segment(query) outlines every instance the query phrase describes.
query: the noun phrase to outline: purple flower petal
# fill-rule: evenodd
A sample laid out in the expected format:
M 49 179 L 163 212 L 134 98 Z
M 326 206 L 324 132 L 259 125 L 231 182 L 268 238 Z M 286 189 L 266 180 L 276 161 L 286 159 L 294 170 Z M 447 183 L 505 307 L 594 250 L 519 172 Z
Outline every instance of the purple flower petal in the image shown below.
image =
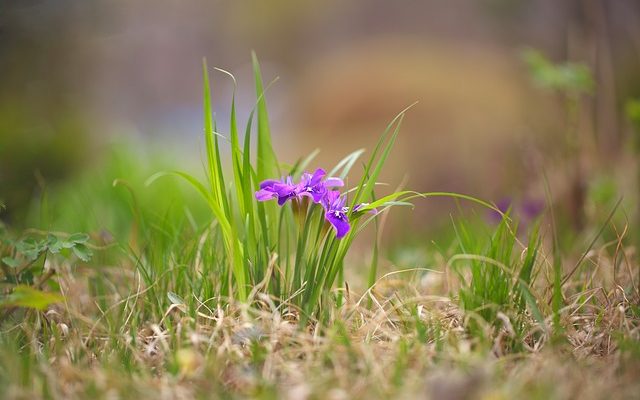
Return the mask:
M 336 231 L 336 237 L 340 239 L 346 235 L 350 229 L 350 225 L 346 216 L 342 211 L 333 211 L 325 213 L 325 217 L 332 225 Z
M 287 195 L 278 196 L 278 205 L 281 206 L 285 204 L 287 200 L 291 199 L 292 198 L 297 196 L 293 192 Z
M 255 193 L 255 196 L 258 201 L 266 201 L 271 199 L 277 197 L 277 193 L 267 189 L 261 189 Z
M 326 174 L 326 173 L 323 169 L 319 168 L 313 173 L 313 174 L 310 179 L 311 186 L 312 185 L 316 185 L 320 183 Z
M 326 187 L 340 187 L 344 186 L 344 182 L 341 178 L 335 177 L 330 177 L 326 179 L 324 183 Z
M 344 237 L 350 228 L 349 222 L 346 214 L 348 211 L 348 207 L 345 207 L 345 199 L 341 196 L 339 191 L 327 191 L 321 200 L 322 205 L 325 209 L 325 219 L 330 222 L 336 231 L 336 237 L 340 238 Z
M 300 196 L 304 196 L 312 198 L 315 203 L 319 203 L 327 190 L 325 183 L 322 180 L 326 174 L 324 170 L 319 168 L 312 174 L 306 172 L 301 176 L 301 181 L 298 185 L 298 192 Z
M 255 193 L 256 199 L 259 201 L 264 201 L 276 198 L 278 199 L 278 204 L 282 206 L 287 200 L 298 195 L 297 190 L 297 186 L 293 184 L 291 176 L 284 178 L 280 181 L 274 180 L 266 180 L 260 183 L 260 190 Z
M 320 203 L 320 202 L 326 191 L 326 188 L 322 187 L 320 188 L 306 187 L 299 191 L 299 196 L 303 196 L 312 198 L 313 202 L 316 203 Z
M 546 205 L 543 201 L 532 199 L 526 199 L 523 203 L 521 207 L 521 211 L 524 218 L 528 220 L 532 220 L 539 216 L 544 210 Z
M 327 191 L 325 195 L 321 200 L 322 206 L 328 211 L 333 208 L 334 209 L 341 209 L 343 205 L 338 203 L 340 202 L 340 191 Z
M 260 189 L 264 189 L 271 188 L 276 184 L 282 183 L 282 182 L 277 180 L 273 180 L 269 179 L 270 180 L 266 180 L 260 183 Z

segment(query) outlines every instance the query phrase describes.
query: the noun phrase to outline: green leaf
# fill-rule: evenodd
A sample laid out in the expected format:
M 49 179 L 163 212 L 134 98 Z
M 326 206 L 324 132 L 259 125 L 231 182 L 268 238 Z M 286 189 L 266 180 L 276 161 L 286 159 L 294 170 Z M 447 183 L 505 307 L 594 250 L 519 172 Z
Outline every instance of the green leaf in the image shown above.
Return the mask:
M 535 298 L 524 281 L 520 280 L 519 283 L 519 287 L 528 306 L 532 314 L 536 320 L 541 326 L 545 327 L 545 320 L 536 302 Z
M 16 287 L 12 293 L 0 302 L 0 306 L 7 307 L 15 306 L 31 308 L 39 310 L 44 310 L 48 305 L 62 301 L 63 297 L 57 294 L 41 291 L 27 286 L 21 285 Z
M 93 254 L 91 250 L 86 245 L 82 244 L 75 244 L 75 245 L 72 249 L 74 254 L 80 259 L 85 262 L 89 261 Z
M 61 247 L 66 249 L 70 249 L 77 245 L 76 244 L 76 243 L 69 241 L 65 240 L 60 242 Z
M 22 252 L 27 251 L 34 248 L 36 244 L 35 240 L 32 238 L 26 238 L 21 240 L 16 243 L 16 248 L 18 252 Z
M 252 51 L 252 59 L 256 91 L 256 96 L 258 97 L 257 108 L 257 176 L 259 181 L 266 179 L 280 176 L 279 165 L 271 143 L 271 137 L 268 119 L 268 115 L 264 93 L 262 78 L 259 64 L 256 54 Z
M 26 258 L 28 262 L 32 262 L 36 260 L 40 255 L 42 253 L 36 250 L 29 250 L 31 251 L 26 251 L 22 253 L 25 258 Z
M 24 239 L 20 241 L 16 244 L 16 250 L 24 256 L 27 260 L 29 262 L 35 261 L 43 252 L 47 250 L 47 241 L 38 241 L 33 238 L 29 237 Z
M 21 263 L 17 260 L 11 257 L 3 257 L 2 260 L 3 263 L 12 268 L 17 268 L 20 264 Z
M 248 206 L 244 201 L 244 197 L 242 191 L 243 187 L 242 182 L 243 178 L 242 169 L 242 153 L 239 141 L 236 113 L 235 100 L 235 95 L 237 84 L 234 76 L 229 72 L 219 68 L 215 68 L 216 70 L 225 74 L 230 77 L 233 82 L 234 86 L 231 102 L 230 117 L 230 137 L 232 157 L 232 161 L 234 184 L 237 197 L 242 215 L 244 215 Z
M 225 194 L 225 188 L 219 151 L 218 137 L 219 135 L 216 131 L 216 124 L 212 114 L 211 101 L 211 94 L 206 59 L 203 59 L 203 101 L 204 123 L 205 144 L 207 156 L 207 170 L 209 177 L 214 201 L 224 210 L 228 212 L 228 206 Z
M 173 292 L 170 291 L 166 293 L 169 300 L 172 304 L 180 305 L 184 305 L 186 303 L 185 302 L 182 298 L 182 297 Z
M 341 160 L 327 175 L 330 176 L 334 176 L 342 167 L 342 170 L 338 176 L 342 179 L 345 179 L 347 175 L 357 160 L 365 151 L 364 149 L 360 149 L 353 152 Z
M 296 176 L 301 173 L 305 171 L 310 162 L 318 155 L 320 151 L 319 149 L 316 149 L 306 157 L 303 159 L 299 159 L 296 163 L 291 169 L 289 175 Z
M 559 63 L 554 63 L 547 58 L 542 52 L 534 49 L 525 49 L 522 53 L 522 58 L 529 68 L 531 74 L 536 84 L 544 88 L 575 94 L 592 94 L 596 85 L 590 69 L 586 64 L 569 62 Z
M 357 190 L 351 202 L 350 208 L 352 209 L 357 203 L 367 199 L 371 195 L 373 187 L 391 149 L 399 132 L 400 127 L 405 114 L 408 110 L 417 103 L 414 103 L 400 112 L 387 126 L 377 143 L 371 156 L 365 167 L 364 173 L 357 187 Z M 374 163 L 377 159 L 377 161 L 374 168 Z
M 73 233 L 67 240 L 67 241 L 80 244 L 88 242 L 90 238 L 86 233 Z
M 59 240 L 59 238 L 51 234 L 49 234 L 47 239 L 48 247 L 49 252 L 55 254 L 59 253 L 62 248 L 62 241 Z

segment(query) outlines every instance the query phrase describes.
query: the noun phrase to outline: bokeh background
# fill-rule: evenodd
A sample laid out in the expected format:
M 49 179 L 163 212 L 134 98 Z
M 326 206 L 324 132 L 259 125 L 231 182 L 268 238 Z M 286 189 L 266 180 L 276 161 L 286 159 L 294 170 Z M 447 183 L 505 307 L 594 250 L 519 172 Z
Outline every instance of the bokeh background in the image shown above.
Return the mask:
M 240 120 L 246 118 L 255 101 L 250 62 L 251 49 L 257 52 L 266 82 L 279 77 L 266 93 L 276 149 L 281 160 L 291 163 L 318 148 L 322 151 L 312 166 L 331 166 L 356 148 L 372 148 L 389 120 L 409 104 L 418 101 L 405 118 L 401 135 L 381 179 L 394 187 L 400 184 L 417 191 L 456 191 L 492 200 L 544 201 L 544 173 L 550 183 L 554 198 L 572 208 L 572 174 L 565 174 L 567 131 L 575 128 L 581 166 L 578 188 L 587 194 L 633 191 L 635 157 L 629 147 L 634 133 L 624 106 L 640 95 L 640 3 L 635 0 L 495 0 L 401 1 L 367 0 L 309 2 L 294 0 L 253 1 L 1 0 L 0 5 L 0 198 L 7 206 L 0 216 L 14 225 L 33 220 L 34 204 L 87 171 L 105 169 L 115 142 L 140 159 L 154 152 L 163 154 L 163 161 L 190 172 L 201 169 L 202 154 L 201 59 L 235 74 Z M 576 95 L 576 105 L 568 107 L 563 91 L 540 88 L 521 54 L 526 49 L 537 49 L 554 63 L 579 62 L 591 71 L 594 87 Z M 398 212 L 396 233 L 408 232 L 407 225 L 422 231 L 447 223 L 451 201 L 432 200 L 413 211 Z M 225 135 L 233 86 L 228 77 L 212 70 L 214 106 L 220 121 L 219 131 Z M 135 173 L 125 168 L 119 171 L 123 180 Z

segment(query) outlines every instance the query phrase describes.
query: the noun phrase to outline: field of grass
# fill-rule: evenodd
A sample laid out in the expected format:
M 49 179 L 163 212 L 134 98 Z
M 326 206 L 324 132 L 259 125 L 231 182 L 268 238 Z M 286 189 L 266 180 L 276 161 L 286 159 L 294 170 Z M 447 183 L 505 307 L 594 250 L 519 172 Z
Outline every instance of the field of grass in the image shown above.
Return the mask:
M 1 225 L 0 398 L 266 398 L 306 399 L 387 398 L 469 399 L 640 398 L 640 272 L 635 244 L 637 231 L 629 227 L 621 202 L 605 202 L 583 230 L 570 233 L 562 226 L 550 194 L 547 208 L 525 222 L 514 212 L 465 194 L 394 191 L 376 181 L 392 149 L 406 110 L 391 120 L 375 149 L 351 152 L 325 175 L 358 184 L 342 188 L 337 182 L 344 204 L 325 194 L 315 199 L 312 184 L 290 196 L 288 182 L 260 184 L 264 181 L 289 176 L 296 182 L 309 177 L 313 156 L 289 165 L 279 162 L 273 149 L 260 69 L 255 58 L 256 106 L 247 123 L 239 124 L 232 104 L 228 133 L 218 133 L 212 114 L 208 80 L 209 70 L 204 64 L 204 179 L 154 159 L 115 148 L 104 164 L 41 196 L 22 229 Z M 380 238 L 395 207 L 423 206 L 433 196 L 450 198 L 453 212 L 450 232 L 439 237 L 411 238 L 411 249 L 387 249 Z M 419 254 L 409 266 L 393 255 L 404 251 Z M 230 152 L 228 166 L 221 152 Z M 266 199 L 255 194 L 266 189 Z

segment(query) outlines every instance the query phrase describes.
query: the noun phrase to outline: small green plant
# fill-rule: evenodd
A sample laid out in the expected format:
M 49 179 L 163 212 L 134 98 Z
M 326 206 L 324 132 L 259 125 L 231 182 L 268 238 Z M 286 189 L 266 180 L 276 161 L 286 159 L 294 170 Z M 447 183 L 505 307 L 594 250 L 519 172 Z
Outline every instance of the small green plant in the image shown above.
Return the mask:
M 595 87 L 595 84 L 590 70 L 588 66 L 582 63 L 567 62 L 555 64 L 551 61 L 540 51 L 533 49 L 527 49 L 522 52 L 522 58 L 528 66 L 535 83 L 540 87 L 560 92 L 572 97 L 577 97 L 584 94 L 592 94 Z
M 56 294 L 41 291 L 55 273 L 55 269 L 47 265 L 46 259 L 54 255 L 60 255 L 66 258 L 76 257 L 84 262 L 89 261 L 92 256 L 92 251 L 88 246 L 89 236 L 83 233 L 76 233 L 71 235 L 48 233 L 27 233 L 17 239 L 12 238 L 5 226 L 0 226 L 0 286 L 2 290 L 2 297 L 0 301 L 0 307 L 25 307 L 39 309 L 45 309 L 49 304 L 61 301 L 61 297 Z
M 510 217 L 506 214 L 493 233 L 484 241 L 478 239 L 478 235 L 473 235 L 463 220 L 454 224 L 460 253 L 452 258 L 450 263 L 462 283 L 458 294 L 461 307 L 468 315 L 468 326 L 476 337 L 486 337 L 486 326 L 496 329 L 504 328 L 510 337 L 510 345 L 515 349 L 522 348 L 522 342 L 532 325 L 533 319 L 544 327 L 544 319 L 532 290 L 532 285 L 539 272 L 536 263 L 541 240 L 539 234 L 539 224 L 534 224 L 529 233 L 528 244 L 521 253 L 513 251 L 520 245 L 516 235 L 517 226 L 512 225 Z

